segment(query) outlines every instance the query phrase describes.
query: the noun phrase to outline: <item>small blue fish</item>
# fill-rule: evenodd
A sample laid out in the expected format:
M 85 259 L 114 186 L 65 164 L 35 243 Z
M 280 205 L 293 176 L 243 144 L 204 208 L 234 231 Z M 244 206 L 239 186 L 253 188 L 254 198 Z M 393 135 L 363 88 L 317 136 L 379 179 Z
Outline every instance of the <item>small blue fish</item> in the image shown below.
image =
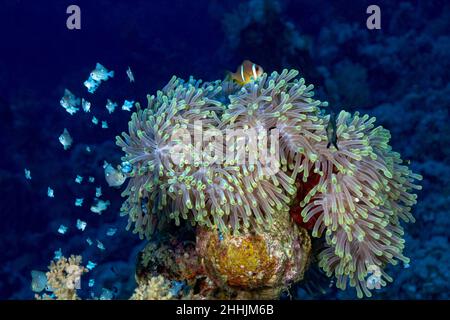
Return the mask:
M 117 229 L 118 228 L 108 228 L 107 232 L 106 233 L 107 236 L 112 236 L 116 233 Z
M 117 107 L 117 103 L 113 102 L 109 99 L 107 99 L 107 103 L 105 107 L 106 107 L 106 108 L 110 114 L 114 112 L 115 108 Z
M 112 291 L 105 288 L 102 288 L 102 292 L 99 298 L 101 300 L 112 300 L 114 297 L 114 293 Z
M 100 82 L 101 81 L 105 81 L 109 79 L 114 77 L 114 71 L 111 71 L 107 70 L 104 66 L 97 62 L 96 67 L 90 74 L 90 77 L 92 80 Z
M 93 279 L 89 279 L 88 285 L 89 287 L 93 287 L 95 283 L 95 280 Z
M 25 176 L 25 177 L 27 180 L 31 180 L 32 179 L 31 175 L 31 171 L 30 170 L 25 168 L 24 170 Z
M 96 198 L 94 201 L 94 204 L 90 207 L 90 211 L 96 213 L 98 213 L 100 216 L 102 213 L 102 211 L 106 210 L 110 204 L 110 200 L 104 201 Z
M 130 81 L 130 82 L 134 82 L 135 81 L 133 73 L 130 68 L 129 66 L 126 72 L 128 77 Z
M 88 90 L 88 92 L 93 94 L 97 89 L 100 83 L 101 82 L 96 81 L 90 77 L 89 76 L 88 80 L 87 80 L 83 83 L 84 85 Z
M 114 169 L 114 167 L 110 164 L 105 161 L 103 166 L 104 170 L 105 178 L 107 182 L 110 187 L 119 187 L 125 182 L 126 178 L 126 177 L 121 171 Z
M 64 94 L 60 101 L 60 105 L 71 115 L 72 115 L 78 111 L 80 109 L 76 107 L 81 104 L 80 103 L 80 99 L 75 97 L 68 89 L 65 89 Z
M 381 277 L 373 274 L 374 275 L 369 276 L 367 280 L 366 281 L 366 285 L 368 289 L 380 289 L 381 287 Z
M 77 206 L 81 207 L 83 203 L 84 199 L 82 198 L 77 198 L 75 201 L 75 206 Z
M 77 224 L 76 222 L 77 229 L 82 230 L 80 231 L 84 231 L 87 225 L 87 222 L 83 221 L 79 219 L 77 219 Z
M 127 174 L 131 172 L 132 170 L 132 165 L 127 161 L 125 161 L 121 163 L 120 170 L 123 172 L 121 173 Z
M 54 258 L 52 258 L 56 261 L 58 261 L 63 256 L 61 248 L 57 249 L 59 250 L 54 251 Z
M 87 238 L 86 241 L 90 247 L 93 243 L 93 242 L 90 238 Z
M 97 264 L 91 261 L 88 261 L 88 263 L 86 267 L 87 269 L 91 270 L 96 267 Z
M 91 103 L 83 98 L 82 99 L 82 108 L 84 112 L 90 112 L 91 104 Z
M 107 121 L 102 121 L 101 127 L 104 129 L 107 129 L 108 127 Z
M 91 176 L 88 177 L 88 182 L 90 183 L 94 183 L 95 182 L 95 178 Z
M 86 146 L 86 152 L 91 153 L 92 150 L 91 150 L 90 146 Z
M 96 187 L 96 192 L 95 196 L 98 198 L 101 197 L 102 193 L 102 190 L 101 185 L 100 187 Z
M 71 146 L 73 142 L 73 140 L 70 134 L 66 128 L 65 127 L 63 132 L 59 137 L 59 142 L 63 145 L 64 149 L 65 150 L 69 149 Z
M 31 287 L 32 291 L 38 293 L 42 291 L 46 288 L 47 284 L 47 277 L 45 272 L 33 270 L 31 272 L 32 281 L 31 282 Z
M 93 124 L 96 125 L 97 125 L 99 121 L 98 120 L 95 116 L 93 116 L 92 121 Z
M 185 284 L 181 281 L 172 281 L 172 285 L 170 291 L 170 292 L 172 296 L 177 297 L 183 288 Z
M 367 271 L 370 276 L 368 277 L 366 281 L 366 285 L 368 289 L 380 289 L 381 287 L 381 279 L 382 273 L 378 265 L 369 265 L 367 269 Z
M 98 248 L 103 251 L 104 250 L 105 250 L 104 244 L 97 239 L 96 242 L 97 240 L 97 248 Z
M 81 184 L 82 180 L 83 182 L 83 177 L 79 175 L 77 175 L 75 179 L 75 182 L 79 184 Z
M 54 198 L 54 190 L 52 188 L 48 187 L 47 192 L 48 197 L 53 198 Z
M 69 228 L 63 225 L 60 225 L 57 231 L 59 233 L 63 235 L 67 232 L 68 229 Z
M 132 106 L 133 108 L 134 101 L 131 101 L 125 100 L 123 105 L 122 106 L 122 110 L 129 111 L 131 111 Z

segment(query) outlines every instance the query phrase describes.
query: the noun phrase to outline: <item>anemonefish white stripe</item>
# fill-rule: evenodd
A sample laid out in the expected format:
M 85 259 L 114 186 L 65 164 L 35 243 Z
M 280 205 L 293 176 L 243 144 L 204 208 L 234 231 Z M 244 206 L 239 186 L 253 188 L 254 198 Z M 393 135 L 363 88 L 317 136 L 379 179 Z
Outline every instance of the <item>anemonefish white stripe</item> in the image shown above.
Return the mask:
M 245 66 L 241 65 L 241 77 L 243 82 L 245 82 L 244 73 L 244 67 Z
M 257 78 L 256 69 L 255 68 L 255 64 L 252 65 L 252 69 L 254 80 L 258 79 Z

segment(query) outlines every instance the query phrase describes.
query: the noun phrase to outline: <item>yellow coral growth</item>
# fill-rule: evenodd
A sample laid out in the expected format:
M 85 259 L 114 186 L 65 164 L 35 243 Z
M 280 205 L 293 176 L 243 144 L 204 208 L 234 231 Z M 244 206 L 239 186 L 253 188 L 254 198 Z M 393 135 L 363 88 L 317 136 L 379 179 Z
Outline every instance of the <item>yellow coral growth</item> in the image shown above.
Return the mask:
M 211 237 L 207 249 L 207 256 L 213 256 L 213 263 L 219 274 L 227 276 L 227 284 L 231 286 L 249 288 L 258 287 L 267 282 L 268 282 L 276 267 L 276 259 L 269 255 L 263 237 L 258 235 L 242 236 L 237 237 L 225 235 L 223 244 L 220 243 L 217 237 Z
M 170 291 L 170 282 L 162 276 L 160 275 L 156 277 L 152 277 L 145 282 L 141 282 L 130 299 L 131 300 L 169 300 L 173 297 Z
M 81 265 L 82 257 L 80 256 L 71 255 L 69 258 L 62 257 L 57 261 L 52 261 L 49 267 L 49 271 L 46 273 L 48 286 L 53 290 L 54 297 L 44 294 L 42 297 L 36 294 L 36 299 L 41 299 L 48 300 L 52 299 L 61 300 L 78 300 L 79 298 L 75 290 L 80 289 L 80 279 L 82 275 L 88 271 L 88 269 Z
M 282 289 L 297 281 L 302 279 L 309 260 L 311 245 L 310 237 L 305 230 L 294 225 L 288 216 L 283 219 L 277 219 L 272 225 L 268 233 L 262 234 L 250 233 L 239 235 L 224 234 L 219 235 L 217 231 L 213 231 L 200 227 L 197 232 L 197 250 L 208 277 L 219 287 L 225 287 L 239 293 L 252 291 L 257 294 L 249 298 L 268 298 L 270 292 L 270 298 L 276 298 Z

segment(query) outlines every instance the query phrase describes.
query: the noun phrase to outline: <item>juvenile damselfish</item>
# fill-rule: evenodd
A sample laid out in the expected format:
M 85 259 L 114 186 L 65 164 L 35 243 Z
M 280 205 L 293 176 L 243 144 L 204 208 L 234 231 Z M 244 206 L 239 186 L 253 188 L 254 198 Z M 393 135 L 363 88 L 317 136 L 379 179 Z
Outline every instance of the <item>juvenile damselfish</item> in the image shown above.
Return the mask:
M 90 78 L 92 78 L 92 80 L 99 81 L 105 81 L 109 79 L 107 78 L 111 78 L 114 77 L 114 71 L 110 71 L 105 68 L 104 66 L 97 62 L 96 67 L 90 74 Z

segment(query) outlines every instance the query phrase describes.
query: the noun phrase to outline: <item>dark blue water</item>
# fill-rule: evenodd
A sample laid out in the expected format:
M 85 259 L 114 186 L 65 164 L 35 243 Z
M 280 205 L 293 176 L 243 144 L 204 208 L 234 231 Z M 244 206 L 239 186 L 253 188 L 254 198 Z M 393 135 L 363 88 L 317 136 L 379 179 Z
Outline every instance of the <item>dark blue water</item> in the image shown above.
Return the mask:
M 450 129 L 448 125 L 450 102 L 450 5 L 447 1 L 398 2 L 378 1 L 382 15 L 381 30 L 367 30 L 366 25 L 368 0 L 350 6 L 348 1 L 269 1 L 268 11 L 260 13 L 262 1 L 164 1 L 160 0 L 110 1 L 36 1 L 2 0 L 0 4 L 0 195 L 0 299 L 32 299 L 34 294 L 30 289 L 30 270 L 44 270 L 60 247 L 64 255 L 81 254 L 99 265 L 88 275 L 97 282 L 92 290 L 97 294 L 104 288 L 117 287 L 118 297 L 127 298 L 134 289 L 134 258 L 143 244 L 136 236 L 124 230 L 126 218 L 119 218 L 120 191 L 108 187 L 103 179 L 103 160 L 119 162 L 121 153 L 114 143 L 116 135 L 127 129 L 130 113 L 117 110 L 110 116 L 104 107 L 107 97 L 120 105 L 126 98 L 144 102 L 146 93 L 153 93 L 166 84 L 173 74 L 187 79 L 190 75 L 206 80 L 222 79 L 227 70 L 233 70 L 246 58 L 256 62 L 269 71 L 296 67 L 307 82 L 315 85 L 318 98 L 328 100 L 336 110 L 360 111 L 377 117 L 379 123 L 391 131 L 393 148 L 411 161 L 413 170 L 424 176 L 418 204 L 413 208 L 417 223 L 406 226 L 406 255 L 412 259 L 408 269 L 399 266 L 388 268 L 395 281 L 375 294 L 374 299 L 448 299 L 450 290 L 449 272 L 450 188 Z M 97 62 L 117 72 L 114 79 L 102 84 L 92 97 L 82 85 Z M 71 116 L 58 104 L 65 88 L 92 101 L 91 113 L 79 112 Z M 112 205 L 100 216 L 90 212 L 88 200 L 94 196 L 96 186 L 101 186 L 104 198 Z M 81 7 L 81 30 L 68 30 L 66 9 L 71 3 Z M 64 151 L 57 138 L 66 127 L 75 140 L 70 152 Z M 355 292 L 329 288 L 323 299 L 355 298 Z M 86 237 L 102 241 L 106 248 L 104 252 L 86 244 Z M 75 184 L 76 174 L 95 177 L 95 183 Z M 103 129 L 90 123 L 93 115 L 108 122 L 109 128 Z M 75 224 L 78 218 L 88 222 L 85 232 L 77 231 Z M 137 81 L 130 84 L 125 72 L 130 65 Z M 65 235 L 58 234 L 57 229 L 61 223 L 70 227 Z M 109 227 L 119 228 L 115 237 L 104 236 Z M 294 295 L 298 298 L 312 298 L 300 288 Z M 85 197 L 83 208 L 74 206 L 75 198 Z M 25 180 L 24 167 L 31 170 L 32 180 Z M 54 188 L 55 198 L 47 197 L 47 186 Z M 93 149 L 91 154 L 84 152 L 87 145 Z

